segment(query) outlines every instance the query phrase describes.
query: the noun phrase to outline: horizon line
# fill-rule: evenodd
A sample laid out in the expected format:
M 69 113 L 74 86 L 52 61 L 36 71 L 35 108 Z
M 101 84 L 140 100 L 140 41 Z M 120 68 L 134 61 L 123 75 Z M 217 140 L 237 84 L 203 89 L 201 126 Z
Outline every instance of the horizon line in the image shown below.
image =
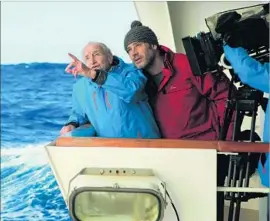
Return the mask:
M 66 62 L 67 63 L 61 62 L 47 62 L 43 61 L 45 62 L 40 61 L 36 62 L 32 61 L 34 62 L 23 62 L 7 63 L 2 63 L 2 62 L 0 63 L 2 67 L 2 65 L 22 65 L 37 64 L 56 64 L 63 65 L 67 65 L 70 63 Z

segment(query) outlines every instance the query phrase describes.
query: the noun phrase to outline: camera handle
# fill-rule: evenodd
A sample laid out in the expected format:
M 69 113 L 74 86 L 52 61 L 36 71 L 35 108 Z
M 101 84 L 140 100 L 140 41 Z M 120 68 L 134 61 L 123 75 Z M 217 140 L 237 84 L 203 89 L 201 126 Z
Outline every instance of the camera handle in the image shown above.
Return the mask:
M 223 53 L 220 58 L 220 65 L 226 69 L 231 70 L 232 68 L 232 66 L 228 66 L 230 65 L 225 62 L 227 61 L 225 57 L 225 53 Z

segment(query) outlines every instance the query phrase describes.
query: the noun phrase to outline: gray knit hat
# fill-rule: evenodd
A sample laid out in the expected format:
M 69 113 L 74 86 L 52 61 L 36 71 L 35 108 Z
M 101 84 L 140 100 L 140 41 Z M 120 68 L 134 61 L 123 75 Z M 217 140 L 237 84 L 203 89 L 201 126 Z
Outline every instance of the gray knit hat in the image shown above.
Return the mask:
M 141 22 L 136 20 L 132 22 L 130 31 L 126 34 L 124 41 L 124 45 L 126 52 L 127 50 L 128 45 L 134 42 L 142 42 L 151 44 L 156 45 L 158 45 L 158 41 L 157 37 L 153 31 L 148 27 L 147 26 L 143 26 Z

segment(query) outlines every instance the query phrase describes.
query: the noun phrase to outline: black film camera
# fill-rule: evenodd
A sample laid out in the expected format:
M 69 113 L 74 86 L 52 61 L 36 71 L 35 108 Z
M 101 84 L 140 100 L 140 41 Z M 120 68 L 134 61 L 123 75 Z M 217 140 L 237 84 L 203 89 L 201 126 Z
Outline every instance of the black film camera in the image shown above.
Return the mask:
M 226 43 L 232 47 L 242 47 L 248 50 L 250 55 L 260 61 L 269 61 L 269 4 L 263 4 L 259 5 L 222 12 L 214 15 L 205 19 L 206 24 L 210 31 L 206 33 L 202 32 L 198 33 L 196 37 L 186 37 L 182 39 L 185 50 L 188 57 L 193 74 L 197 76 L 209 72 L 214 72 L 220 69 L 221 64 L 218 64 L 221 60 L 223 52 L 222 44 Z

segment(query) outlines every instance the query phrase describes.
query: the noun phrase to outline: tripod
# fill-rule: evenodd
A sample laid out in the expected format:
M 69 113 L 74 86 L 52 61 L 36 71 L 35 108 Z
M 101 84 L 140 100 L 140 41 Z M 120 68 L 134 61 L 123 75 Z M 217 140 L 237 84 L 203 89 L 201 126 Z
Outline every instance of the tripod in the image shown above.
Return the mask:
M 246 85 L 243 86 L 237 90 L 235 95 L 232 97 L 234 82 L 238 82 L 239 80 L 232 70 L 230 70 L 232 77 L 230 85 L 226 109 L 225 114 L 223 127 L 221 128 L 220 139 L 222 140 L 226 140 L 227 131 L 234 112 L 235 112 L 235 121 L 233 135 L 233 141 L 245 140 L 240 137 L 241 133 L 241 127 L 242 121 L 245 115 L 251 117 L 251 125 L 250 129 L 249 138 L 248 138 L 250 142 L 254 142 L 261 139 L 257 136 L 256 138 L 255 127 L 256 119 L 258 107 L 263 100 L 263 93 Z M 227 177 L 226 184 L 227 187 L 249 187 L 249 178 L 255 171 L 260 154 L 242 153 L 238 155 L 231 155 L 229 158 L 229 164 Z M 252 198 L 262 197 L 266 194 L 254 193 L 246 193 L 234 192 L 226 193 L 225 191 L 225 199 L 230 200 L 229 214 L 228 221 L 239 221 L 240 216 L 241 202 L 245 202 Z

